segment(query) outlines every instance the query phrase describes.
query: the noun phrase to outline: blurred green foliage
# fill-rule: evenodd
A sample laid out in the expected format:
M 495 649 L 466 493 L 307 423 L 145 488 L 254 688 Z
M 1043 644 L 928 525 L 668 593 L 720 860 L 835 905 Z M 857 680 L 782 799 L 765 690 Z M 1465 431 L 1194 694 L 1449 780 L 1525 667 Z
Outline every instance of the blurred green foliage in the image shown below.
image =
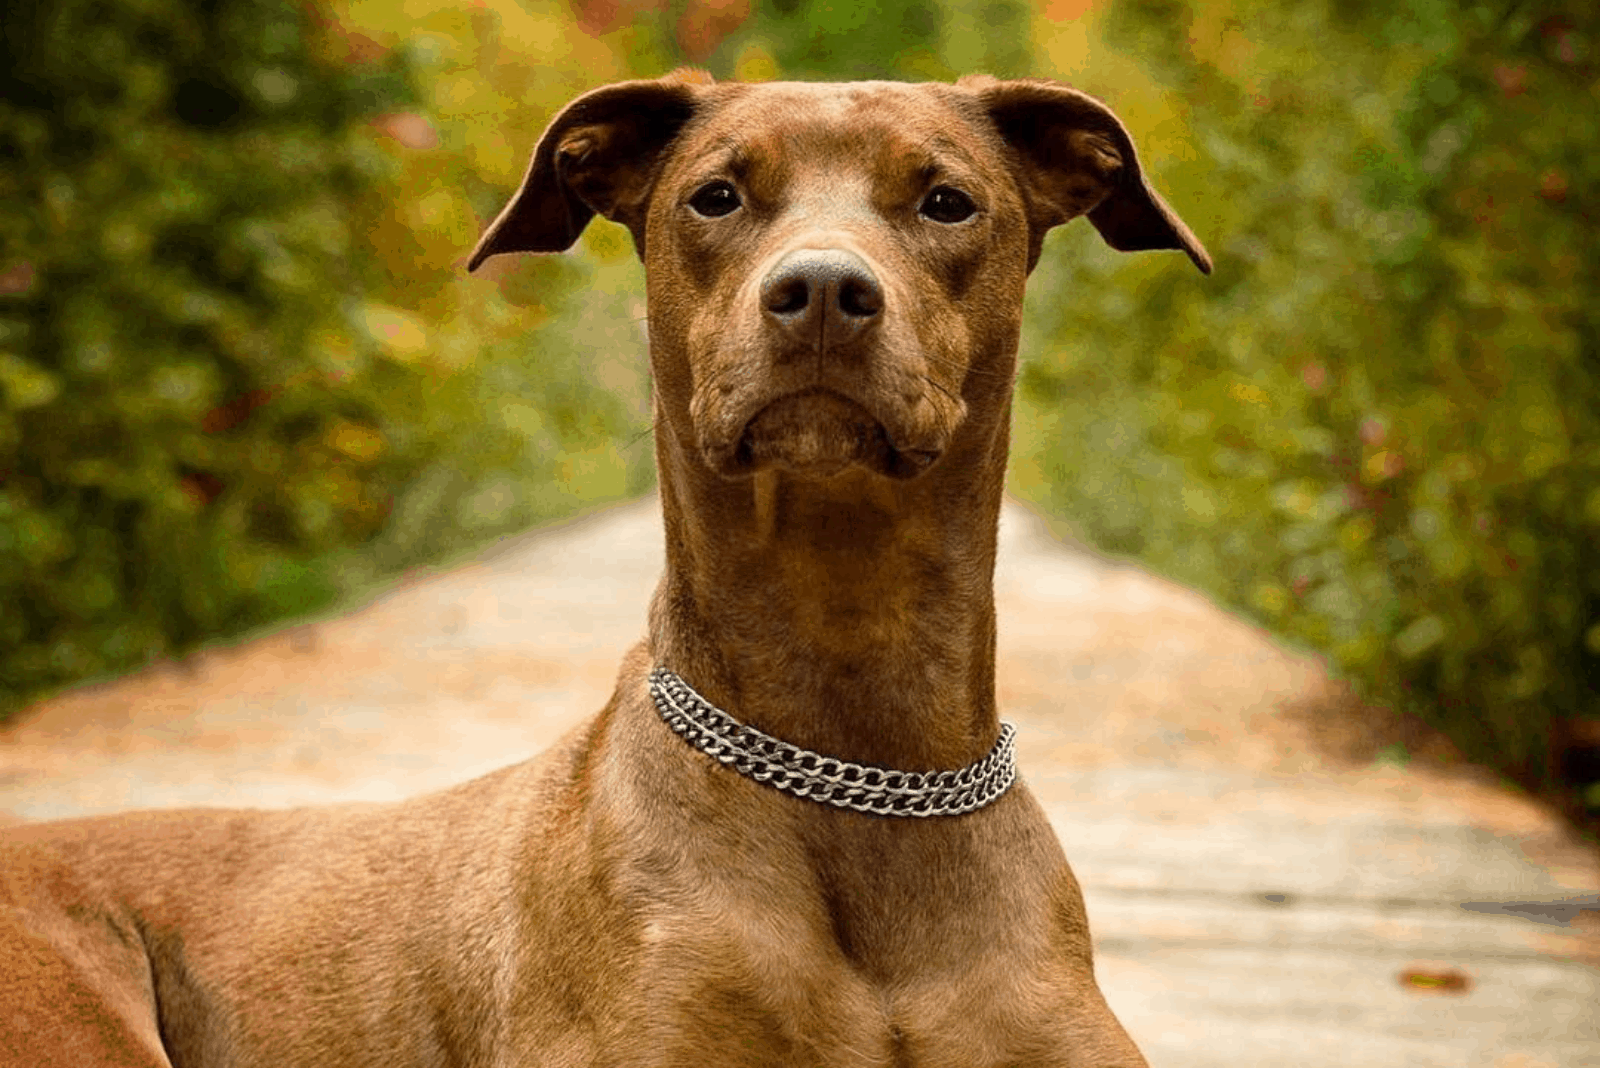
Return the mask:
M 1084 81 L 1157 141 L 1156 181 L 1217 254 L 1216 275 L 1203 281 L 1178 257 L 1119 258 L 1082 229 L 1059 238 L 1032 281 L 1015 481 L 1103 550 L 1135 557 L 1321 652 L 1374 697 L 1438 723 L 1467 754 L 1539 789 L 1559 787 L 1559 755 L 1574 720 L 1600 717 L 1600 267 L 1594 202 L 1600 187 L 1600 90 L 1595 9 L 1576 3 L 1379 4 L 1352 0 L 1116 0 L 1090 33 L 1089 46 L 1136 58 L 1142 73 L 1097 65 Z
M 273 0 L 125 0 L 114 4 L 29 0 L 7 9 L 0 65 L 0 680 L 0 716 L 49 687 L 185 651 L 201 641 L 323 607 L 380 575 L 650 484 L 646 402 L 637 269 L 614 235 L 574 260 L 541 262 L 502 290 L 465 281 L 458 263 L 521 160 L 493 131 L 501 115 L 483 112 L 479 158 L 451 103 L 471 104 L 452 82 L 474 57 L 447 33 L 488 16 L 460 11 L 405 22 L 406 35 Z M 524 115 L 542 98 L 524 91 L 528 66 L 493 68 Z M 552 108 L 593 75 L 574 71 L 570 82 L 545 86 L 542 100 Z M 551 17 L 547 40 L 571 32 L 570 22 Z

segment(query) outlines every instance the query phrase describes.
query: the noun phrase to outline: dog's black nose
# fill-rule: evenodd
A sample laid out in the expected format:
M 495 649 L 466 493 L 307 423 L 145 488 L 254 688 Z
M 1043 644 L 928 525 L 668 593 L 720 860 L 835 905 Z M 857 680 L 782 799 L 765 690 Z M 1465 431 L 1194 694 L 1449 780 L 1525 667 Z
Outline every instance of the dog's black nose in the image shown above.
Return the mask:
M 878 322 L 885 299 L 880 282 L 866 262 L 852 252 L 836 249 L 798 249 L 781 258 L 762 282 L 761 299 L 764 313 L 771 322 L 808 348 L 820 351 L 853 341 Z

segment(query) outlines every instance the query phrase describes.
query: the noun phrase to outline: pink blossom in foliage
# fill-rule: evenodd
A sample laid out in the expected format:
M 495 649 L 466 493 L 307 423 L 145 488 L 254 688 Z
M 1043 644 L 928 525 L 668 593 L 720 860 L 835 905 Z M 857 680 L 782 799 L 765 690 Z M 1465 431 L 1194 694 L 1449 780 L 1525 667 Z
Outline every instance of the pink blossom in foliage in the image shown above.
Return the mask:
M 1495 67 L 1493 73 L 1493 78 L 1506 97 L 1514 97 L 1527 91 L 1527 68 L 1522 65 L 1510 65 L 1502 64 Z
M 374 121 L 375 126 L 403 146 L 415 150 L 427 150 L 436 147 L 438 143 L 437 131 L 427 117 L 413 112 L 396 112 L 381 116 Z

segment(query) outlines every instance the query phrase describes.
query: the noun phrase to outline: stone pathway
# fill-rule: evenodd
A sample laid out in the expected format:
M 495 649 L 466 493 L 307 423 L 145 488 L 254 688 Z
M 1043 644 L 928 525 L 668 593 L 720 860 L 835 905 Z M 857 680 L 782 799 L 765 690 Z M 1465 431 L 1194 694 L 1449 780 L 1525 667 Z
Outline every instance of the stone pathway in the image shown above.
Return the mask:
M 1103 988 L 1155 1068 L 1600 1068 L 1600 865 L 1547 814 L 1474 769 L 1451 763 L 1448 746 L 1345 699 L 1312 658 L 1293 655 L 1191 591 L 1058 543 L 1021 505 L 1007 503 L 998 575 L 1001 704 L 1018 727 L 1022 769 L 1050 813 L 1087 895 Z M 621 653 L 643 633 L 645 604 L 660 572 L 661 534 L 653 497 L 510 540 L 444 572 L 418 576 L 353 611 L 47 701 L 0 738 L 0 811 L 31 820 L 136 807 L 291 804 L 396 798 L 454 783 L 533 754 L 606 700 Z M 1373 760 L 1399 740 L 1424 756 L 1404 767 Z

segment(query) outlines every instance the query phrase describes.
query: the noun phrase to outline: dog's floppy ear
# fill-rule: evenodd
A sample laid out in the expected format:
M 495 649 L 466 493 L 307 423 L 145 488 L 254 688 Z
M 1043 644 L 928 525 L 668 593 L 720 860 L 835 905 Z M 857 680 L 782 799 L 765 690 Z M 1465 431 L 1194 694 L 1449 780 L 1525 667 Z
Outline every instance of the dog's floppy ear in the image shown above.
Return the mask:
M 1035 266 L 1046 230 L 1085 213 L 1110 247 L 1120 250 L 1182 249 L 1203 273 L 1210 274 L 1213 263 L 1201 243 L 1144 179 L 1130 136 L 1111 110 L 1095 98 L 1061 84 L 1040 80 L 999 81 L 975 76 L 960 83 L 976 92 L 991 121 L 1015 153 L 1032 232 L 1029 269 Z
M 624 82 L 596 89 L 576 99 L 557 116 L 541 137 L 520 188 L 483 235 L 468 262 L 468 271 L 475 270 L 488 256 L 513 252 L 560 252 L 571 247 L 595 212 L 631 227 L 642 253 L 643 220 L 663 152 L 695 110 L 698 85 L 708 80 L 702 75 L 676 72 L 661 79 Z

